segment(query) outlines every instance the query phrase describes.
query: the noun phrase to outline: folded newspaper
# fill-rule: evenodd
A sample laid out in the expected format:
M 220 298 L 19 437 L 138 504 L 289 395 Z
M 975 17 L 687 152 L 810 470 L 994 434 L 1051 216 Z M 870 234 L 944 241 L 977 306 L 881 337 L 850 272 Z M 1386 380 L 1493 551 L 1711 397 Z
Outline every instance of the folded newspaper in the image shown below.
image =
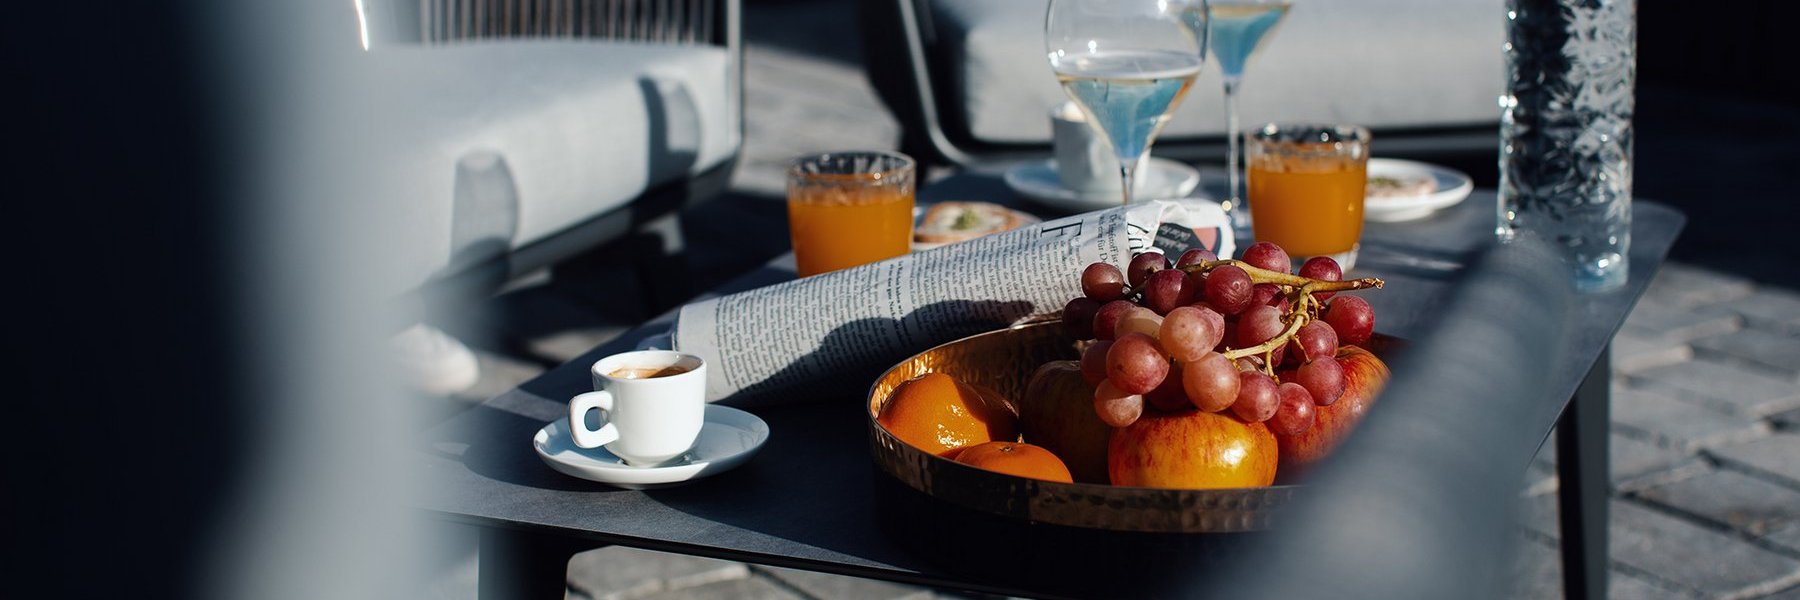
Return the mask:
M 1154 247 L 1172 259 L 1189 249 L 1202 248 L 1229 257 L 1235 248 L 1229 219 L 1215 203 L 1200 201 L 1153 201 L 1062 218 L 879 262 L 694 303 L 681 308 L 672 337 L 675 349 L 701 356 L 708 363 L 707 400 L 753 405 L 819 398 L 826 394 L 859 395 L 879 372 L 910 355 L 951 340 L 1004 327 L 1034 315 L 1057 313 L 1080 292 L 1079 275 L 1086 265 L 1103 260 L 1123 267 L 1132 256 Z

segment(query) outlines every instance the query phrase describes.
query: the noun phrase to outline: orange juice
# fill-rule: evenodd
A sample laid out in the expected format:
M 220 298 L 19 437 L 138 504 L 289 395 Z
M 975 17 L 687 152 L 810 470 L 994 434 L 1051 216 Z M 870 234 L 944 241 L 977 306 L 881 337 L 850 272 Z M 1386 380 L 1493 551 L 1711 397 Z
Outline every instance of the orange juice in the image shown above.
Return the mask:
M 1366 180 L 1366 161 L 1342 156 L 1284 156 L 1271 154 L 1252 158 L 1248 171 L 1248 193 L 1255 239 L 1277 243 L 1295 258 L 1343 253 L 1351 250 L 1361 236 Z
M 914 197 L 911 185 L 882 185 L 870 175 L 812 175 L 815 181 L 808 185 L 790 184 L 788 196 L 789 227 L 799 275 L 803 277 L 860 265 L 903 255 L 909 252 L 912 238 Z M 859 179 L 878 185 L 859 185 Z

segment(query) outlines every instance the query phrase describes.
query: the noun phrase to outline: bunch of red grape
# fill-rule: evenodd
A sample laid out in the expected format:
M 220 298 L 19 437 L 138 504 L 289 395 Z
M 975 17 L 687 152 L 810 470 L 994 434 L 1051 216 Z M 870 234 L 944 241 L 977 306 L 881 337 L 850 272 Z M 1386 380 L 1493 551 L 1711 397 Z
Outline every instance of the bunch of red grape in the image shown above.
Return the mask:
M 1063 322 L 1075 339 L 1090 340 L 1081 357 L 1082 375 L 1096 388 L 1094 400 L 1098 417 L 1113 427 L 1126 427 L 1141 417 L 1146 404 L 1167 412 L 1191 406 L 1210 413 L 1228 410 L 1248 422 L 1265 422 L 1277 433 L 1299 434 L 1313 426 L 1315 407 L 1333 404 L 1345 392 L 1345 373 L 1335 357 L 1340 344 L 1361 344 L 1373 334 L 1374 314 L 1368 302 L 1349 294 L 1332 299 L 1338 291 L 1382 286 L 1379 279 L 1343 281 L 1341 267 L 1330 257 L 1312 257 L 1291 275 L 1289 254 L 1275 244 L 1260 241 L 1246 249 L 1240 261 L 1221 260 L 1206 250 L 1188 250 L 1172 266 L 1161 252 L 1137 254 L 1123 272 L 1107 262 L 1088 265 L 1080 276 L 1083 294 L 1064 307 Z

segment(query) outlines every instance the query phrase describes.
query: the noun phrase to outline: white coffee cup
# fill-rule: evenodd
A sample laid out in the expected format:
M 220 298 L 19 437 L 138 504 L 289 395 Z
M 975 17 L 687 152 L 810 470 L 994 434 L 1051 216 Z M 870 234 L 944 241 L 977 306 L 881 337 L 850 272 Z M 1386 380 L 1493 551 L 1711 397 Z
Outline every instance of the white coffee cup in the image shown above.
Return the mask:
M 603 447 L 632 466 L 654 466 L 679 457 L 692 447 L 704 424 L 706 364 L 695 355 L 665 350 L 643 350 L 612 355 L 595 362 L 590 369 L 596 391 L 577 395 L 569 403 L 570 428 L 576 445 L 583 448 Z M 589 428 L 586 418 L 589 410 L 602 411 L 602 425 L 597 429 Z
M 1094 130 L 1078 107 L 1071 101 L 1062 104 L 1051 111 L 1054 156 L 1060 181 L 1067 188 L 1082 194 L 1119 194 L 1123 186 L 1117 156 L 1109 141 Z M 1138 176 L 1134 184 L 1134 192 L 1143 190 L 1151 154 L 1147 151 L 1138 160 Z

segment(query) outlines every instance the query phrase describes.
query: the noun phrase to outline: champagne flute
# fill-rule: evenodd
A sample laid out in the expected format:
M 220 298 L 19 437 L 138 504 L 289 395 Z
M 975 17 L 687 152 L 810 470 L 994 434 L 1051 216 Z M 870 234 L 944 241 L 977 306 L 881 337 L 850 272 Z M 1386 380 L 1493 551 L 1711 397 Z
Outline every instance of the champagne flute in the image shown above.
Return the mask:
M 1120 163 L 1123 203 L 1131 204 L 1138 163 L 1192 85 L 1204 62 L 1206 27 L 1195 29 L 1184 20 L 1183 4 L 1166 0 L 1050 0 L 1045 27 L 1045 47 L 1050 64 L 1066 92 L 1085 115 L 1090 126 L 1110 142 Z
M 1202 10 L 1209 18 L 1210 33 L 1207 40 L 1219 65 L 1223 81 L 1228 135 L 1228 200 L 1223 203 L 1224 209 L 1233 216 L 1234 222 L 1243 225 L 1249 214 L 1243 210 L 1243 189 L 1242 136 L 1237 113 L 1237 91 L 1245 67 L 1250 58 L 1267 40 L 1292 7 L 1292 0 L 1210 0 Z

